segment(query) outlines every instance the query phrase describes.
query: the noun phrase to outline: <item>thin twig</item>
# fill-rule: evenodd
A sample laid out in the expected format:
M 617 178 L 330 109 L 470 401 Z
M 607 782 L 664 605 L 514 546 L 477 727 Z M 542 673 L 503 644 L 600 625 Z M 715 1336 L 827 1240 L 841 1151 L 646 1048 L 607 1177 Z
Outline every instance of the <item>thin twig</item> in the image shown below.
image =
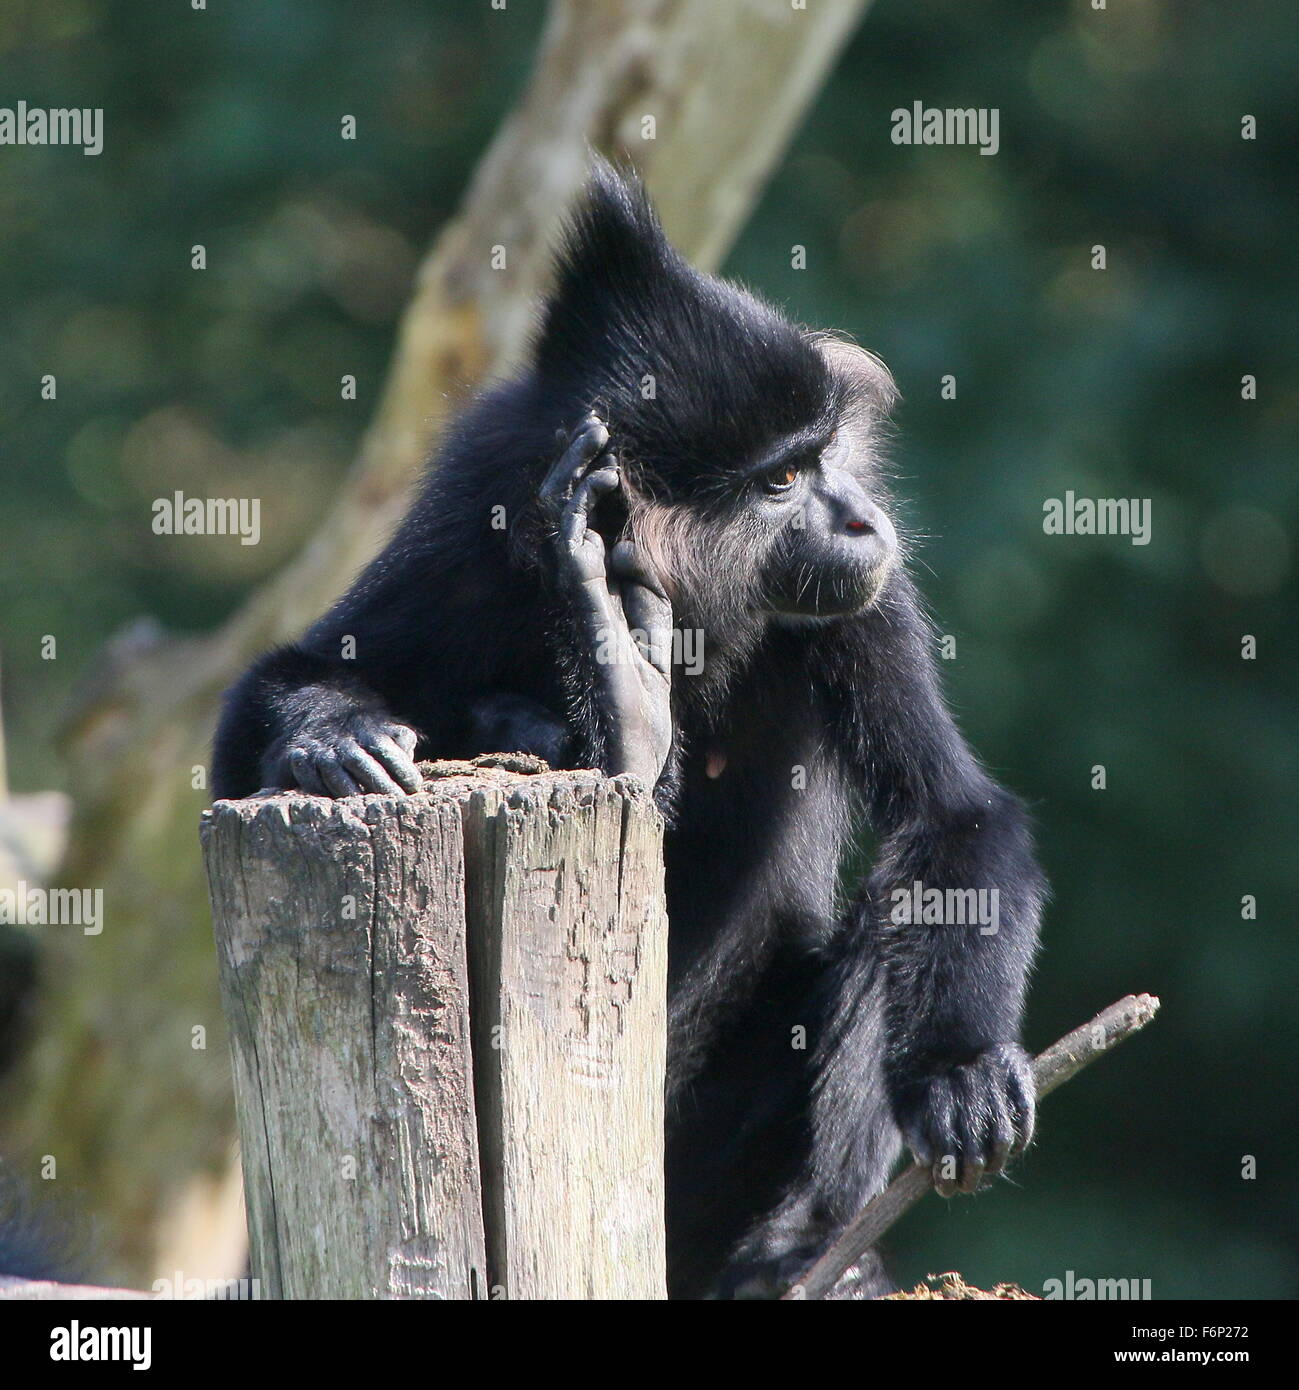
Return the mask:
M 913 1164 L 881 1193 L 865 1205 L 837 1239 L 781 1297 L 785 1300 L 813 1300 L 821 1298 L 933 1184 L 931 1167 Z M 1159 1010 L 1159 999 L 1149 994 L 1126 996 L 1040 1053 L 1034 1060 L 1034 1077 L 1039 1101 L 1100 1056 L 1148 1024 Z

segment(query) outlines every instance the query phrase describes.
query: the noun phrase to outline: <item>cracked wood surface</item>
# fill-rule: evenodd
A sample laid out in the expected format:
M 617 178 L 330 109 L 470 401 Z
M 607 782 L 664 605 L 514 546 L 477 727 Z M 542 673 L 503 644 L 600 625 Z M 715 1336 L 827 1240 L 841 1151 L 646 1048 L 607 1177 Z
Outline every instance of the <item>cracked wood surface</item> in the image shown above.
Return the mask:
M 271 1297 L 660 1298 L 664 1296 L 662 1139 L 667 927 L 663 901 L 660 818 L 638 783 L 581 772 L 523 776 L 507 770 L 441 764 L 440 778 L 415 797 L 330 800 L 289 793 L 217 804 L 205 818 L 203 834 L 232 1052 L 255 1274 Z

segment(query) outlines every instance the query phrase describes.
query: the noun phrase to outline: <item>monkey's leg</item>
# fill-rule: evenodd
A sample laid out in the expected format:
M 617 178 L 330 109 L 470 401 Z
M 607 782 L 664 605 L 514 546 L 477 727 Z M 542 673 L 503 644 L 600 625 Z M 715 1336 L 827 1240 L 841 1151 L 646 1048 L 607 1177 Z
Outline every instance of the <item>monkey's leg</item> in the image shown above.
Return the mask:
M 797 1174 L 771 1211 L 755 1223 L 731 1255 L 717 1288 L 724 1297 L 775 1298 L 820 1254 L 864 1201 L 884 1188 L 903 1145 L 892 1111 L 884 1074 L 885 1024 L 885 978 L 879 963 L 871 954 L 848 951 L 818 963 L 818 975 L 784 1023 L 805 1023 L 815 1044 L 805 1078 L 808 1128 Z M 873 1252 L 841 1278 L 829 1298 L 870 1298 L 890 1288 L 881 1260 Z
M 511 752 L 530 753 L 542 758 L 553 768 L 565 767 L 571 741 L 569 731 L 564 721 L 539 702 L 521 695 L 502 693 L 485 697 L 475 702 L 470 711 L 473 744 L 477 752 Z

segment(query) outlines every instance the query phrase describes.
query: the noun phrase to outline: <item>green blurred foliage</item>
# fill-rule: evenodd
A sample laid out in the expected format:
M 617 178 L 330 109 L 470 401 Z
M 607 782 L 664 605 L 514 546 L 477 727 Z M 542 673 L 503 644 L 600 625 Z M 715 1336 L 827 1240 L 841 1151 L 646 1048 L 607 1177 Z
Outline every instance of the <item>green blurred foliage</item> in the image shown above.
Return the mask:
M 14 785 L 47 786 L 59 780 L 48 747 L 69 684 L 106 635 L 143 611 L 176 628 L 208 628 L 291 555 L 322 516 L 374 404 L 419 255 L 456 203 L 480 154 L 526 77 L 541 18 L 537 6 L 433 5 L 410 0 L 367 7 L 363 20 L 346 3 L 229 5 L 215 0 L 204 13 L 160 0 L 33 0 L 0 8 L 0 105 L 104 107 L 105 151 L 92 159 L 71 148 L 0 148 L 0 419 L 4 692 Z M 260 496 L 261 544 L 152 534 L 150 503 L 179 489 L 189 496 Z M 358 379 L 358 399 L 341 400 L 339 380 L 347 372 Z M 39 399 L 43 374 L 56 374 L 58 400 Z M 41 660 L 41 635 L 57 637 L 57 661 Z M 206 247 L 207 270 L 191 269 L 192 246 Z M 357 139 L 341 138 L 343 115 L 356 117 Z
M 1299 1130 L 1294 902 L 1297 763 L 1295 684 L 1296 345 L 1296 24 L 1286 0 L 1111 0 L 1108 10 L 1037 0 L 878 0 L 785 158 L 728 268 L 804 320 L 844 329 L 891 364 L 904 394 L 893 458 L 937 627 L 958 639 L 947 682 L 962 722 L 993 768 L 1034 803 L 1055 894 L 1029 1013 L 1028 1042 L 1037 1048 L 1128 990 L 1153 990 L 1165 1003 L 1157 1025 L 1046 1104 L 1039 1146 L 1006 1186 L 973 1200 L 926 1204 L 891 1241 L 902 1278 L 955 1267 L 978 1284 L 1082 1276 L 1151 1278 L 1156 1297 L 1299 1295 L 1299 1194 L 1286 1155 Z M 49 0 L 0 13 L 0 102 L 106 107 L 106 152 L 0 149 L 0 365 L 3 646 L 14 781 L 31 788 L 55 783 L 47 740 L 67 685 L 99 640 L 141 611 L 179 627 L 209 628 L 291 553 L 321 515 L 372 407 L 413 268 L 523 80 L 539 26 L 537 7 L 390 0 L 357 13 L 341 0 L 187 7 Z M 148 503 L 173 491 L 263 498 L 262 545 L 152 536 Z M 1042 503 L 1066 492 L 1152 499 L 1153 541 L 1043 534 Z M 889 112 L 914 103 L 1000 110 L 1001 151 L 892 145 Z M 58 373 L 59 401 L 38 400 L 39 375 Z M 339 400 L 342 373 L 358 375 L 360 400 Z M 39 661 L 43 633 L 59 637 L 58 662 Z M 361 139 L 339 140 L 342 114 L 357 115 Z M 192 244 L 207 246 L 209 270 L 190 270 Z M 1244 374 L 1258 376 L 1258 400 L 1240 399 Z M 1257 896 L 1258 920 L 1242 920 L 1241 895 Z M 1106 766 L 1108 789 L 1091 790 L 1093 764 Z M 1258 140 L 1241 140 L 1244 115 L 1257 117 Z M 1258 659 L 1241 659 L 1243 635 L 1257 637 Z M 957 377 L 956 400 L 940 399 L 943 375 Z

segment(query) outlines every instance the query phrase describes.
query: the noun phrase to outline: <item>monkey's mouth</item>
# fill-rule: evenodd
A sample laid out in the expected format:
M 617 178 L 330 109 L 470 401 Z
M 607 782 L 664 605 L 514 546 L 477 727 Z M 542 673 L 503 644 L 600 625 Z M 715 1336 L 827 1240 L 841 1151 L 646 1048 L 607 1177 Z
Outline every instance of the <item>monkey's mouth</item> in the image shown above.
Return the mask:
M 829 619 L 849 617 L 867 610 L 877 602 L 884 588 L 891 566 L 887 561 L 876 565 L 854 567 L 852 571 L 828 578 L 824 575 L 806 579 L 772 593 L 769 597 L 769 608 L 773 615 L 782 618 Z

